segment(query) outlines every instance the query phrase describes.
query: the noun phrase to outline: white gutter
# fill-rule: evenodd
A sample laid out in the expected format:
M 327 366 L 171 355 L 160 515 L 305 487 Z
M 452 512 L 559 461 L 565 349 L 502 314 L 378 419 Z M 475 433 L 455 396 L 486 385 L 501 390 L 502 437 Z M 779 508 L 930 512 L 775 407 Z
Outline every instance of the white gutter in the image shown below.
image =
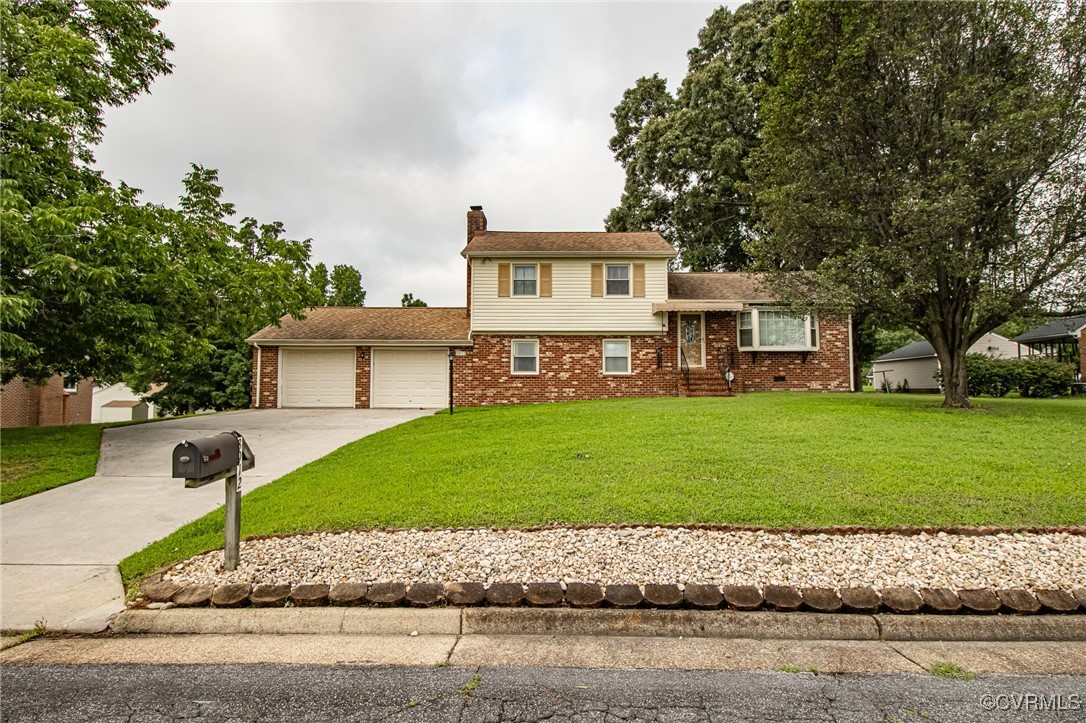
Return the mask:
M 251 339 L 245 340 L 254 345 L 265 344 L 271 346 L 297 346 L 344 347 L 366 346 L 375 347 L 465 347 L 472 346 L 472 341 L 468 339 L 440 340 L 382 339 L 378 340 L 356 339 L 279 339 L 269 338 Z
M 855 391 L 863 391 L 855 389 L 856 385 L 854 363 L 853 334 L 853 319 L 851 313 L 849 316 L 848 332 L 849 346 L 849 368 L 850 390 Z
M 260 408 L 261 396 L 260 398 L 262 369 L 262 349 L 259 344 L 254 344 L 257 351 L 256 378 L 256 408 Z
M 643 258 L 662 258 L 669 259 L 676 258 L 678 254 L 659 251 L 609 251 L 603 250 L 581 251 L 557 251 L 535 250 L 503 251 L 471 251 L 463 250 L 460 255 L 465 258 L 572 258 L 589 258 L 612 259 L 632 257 Z

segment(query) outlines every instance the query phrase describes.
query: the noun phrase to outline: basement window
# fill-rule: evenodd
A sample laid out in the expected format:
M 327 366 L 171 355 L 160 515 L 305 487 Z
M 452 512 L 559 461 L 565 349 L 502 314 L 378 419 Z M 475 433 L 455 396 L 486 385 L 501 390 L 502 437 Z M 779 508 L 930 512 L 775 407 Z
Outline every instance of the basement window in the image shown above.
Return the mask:
M 511 374 L 538 374 L 538 340 L 513 340 L 511 352 Z
M 630 374 L 630 340 L 604 340 L 604 373 L 611 374 Z

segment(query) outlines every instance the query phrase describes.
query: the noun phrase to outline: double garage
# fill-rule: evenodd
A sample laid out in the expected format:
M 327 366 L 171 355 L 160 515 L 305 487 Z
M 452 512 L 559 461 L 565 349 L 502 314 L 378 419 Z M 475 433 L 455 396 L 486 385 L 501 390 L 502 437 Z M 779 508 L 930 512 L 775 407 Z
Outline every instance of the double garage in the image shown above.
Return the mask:
M 320 408 L 339 407 L 354 408 L 358 398 L 368 396 L 372 408 L 420 408 L 445 406 L 448 401 L 448 348 L 360 347 L 284 347 L 279 349 L 279 406 Z M 370 389 L 360 389 L 368 376 Z M 370 366 L 367 376 L 363 365 Z

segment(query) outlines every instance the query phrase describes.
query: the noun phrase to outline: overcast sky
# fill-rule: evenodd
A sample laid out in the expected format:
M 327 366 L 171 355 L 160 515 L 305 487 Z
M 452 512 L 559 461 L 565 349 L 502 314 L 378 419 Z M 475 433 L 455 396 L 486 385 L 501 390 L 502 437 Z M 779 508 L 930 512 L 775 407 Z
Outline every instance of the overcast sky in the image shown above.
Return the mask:
M 686 52 L 717 3 L 615 4 L 423 4 L 178 2 L 160 13 L 162 30 L 175 43 L 173 74 L 156 80 L 150 95 L 106 114 L 107 130 L 96 159 L 108 177 L 144 189 L 146 200 L 174 205 L 191 162 L 219 169 L 227 200 L 261 222 L 282 221 L 290 238 L 313 238 L 313 261 L 351 264 L 361 271 L 368 306 L 397 305 L 407 291 L 435 306 L 459 306 L 465 303 L 463 248 L 468 205 L 483 204 L 491 230 L 601 230 L 605 215 L 619 200 L 624 176 L 606 146 L 613 130 L 610 112 L 638 77 L 658 72 L 675 87 L 685 74 Z

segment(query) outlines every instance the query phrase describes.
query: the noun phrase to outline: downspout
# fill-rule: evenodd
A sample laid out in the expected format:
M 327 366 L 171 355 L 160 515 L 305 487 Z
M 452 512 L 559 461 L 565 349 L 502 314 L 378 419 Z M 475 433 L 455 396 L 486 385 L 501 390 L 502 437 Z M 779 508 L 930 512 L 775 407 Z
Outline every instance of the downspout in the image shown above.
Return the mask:
M 848 330 L 849 348 L 849 373 L 850 391 L 863 391 L 856 387 L 854 358 L 853 339 L 853 321 L 851 313 L 849 316 Z
M 257 351 L 256 378 L 256 403 L 254 408 L 260 409 L 261 398 L 260 394 L 261 390 L 262 362 L 262 350 L 259 344 L 254 344 Z

